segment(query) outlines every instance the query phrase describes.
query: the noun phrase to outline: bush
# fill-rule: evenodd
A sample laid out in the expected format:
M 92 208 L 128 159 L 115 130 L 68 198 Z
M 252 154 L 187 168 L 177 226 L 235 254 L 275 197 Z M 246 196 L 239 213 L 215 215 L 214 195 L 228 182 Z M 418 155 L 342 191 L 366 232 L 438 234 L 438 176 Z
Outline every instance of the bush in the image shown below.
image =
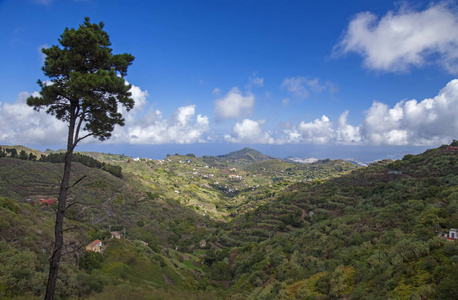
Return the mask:
M 101 268 L 103 260 L 103 255 L 97 252 L 89 251 L 91 252 L 86 252 L 81 258 L 79 264 L 79 268 L 85 270 L 89 273 L 93 272 L 92 271 L 92 270 Z

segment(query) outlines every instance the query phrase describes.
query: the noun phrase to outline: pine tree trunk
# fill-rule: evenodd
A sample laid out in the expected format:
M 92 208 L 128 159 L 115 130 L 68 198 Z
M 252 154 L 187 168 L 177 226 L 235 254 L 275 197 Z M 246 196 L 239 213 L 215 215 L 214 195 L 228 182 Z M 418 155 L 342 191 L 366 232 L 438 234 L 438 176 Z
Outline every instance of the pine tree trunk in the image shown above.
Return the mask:
M 76 121 L 74 109 L 69 124 L 69 128 L 67 146 L 67 151 L 65 155 L 64 166 L 64 170 L 58 200 L 58 206 L 56 214 L 55 231 L 55 239 L 53 253 L 50 259 L 50 265 L 47 285 L 46 289 L 45 300 L 53 300 L 55 292 L 58 273 L 64 243 L 63 234 L 63 227 L 69 184 L 71 173 L 71 165 L 74 146 L 73 141 Z

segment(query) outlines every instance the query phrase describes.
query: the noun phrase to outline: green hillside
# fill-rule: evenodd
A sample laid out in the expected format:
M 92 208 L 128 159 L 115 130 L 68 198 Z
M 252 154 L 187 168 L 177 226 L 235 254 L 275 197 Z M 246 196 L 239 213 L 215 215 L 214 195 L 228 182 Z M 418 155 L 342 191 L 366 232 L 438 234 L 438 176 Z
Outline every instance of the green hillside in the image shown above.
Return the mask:
M 64 299 L 75 297 L 91 299 L 313 299 L 451 299 L 457 293 L 458 243 L 438 236 L 458 227 L 458 151 L 443 146 L 418 155 L 407 155 L 400 161 L 384 160 L 362 168 L 340 160 L 325 160 L 310 164 L 297 164 L 274 159 L 247 159 L 242 155 L 255 153 L 250 148 L 222 159 L 218 157 L 196 157 L 192 154 L 168 156 L 162 160 L 134 159 L 121 155 L 97 153 L 82 153 L 82 163 L 74 162 L 70 203 L 75 203 L 67 212 L 65 240 L 66 249 L 59 277 L 59 298 Z M 39 205 L 39 199 L 56 199 L 63 165 L 57 161 L 21 159 L 8 152 L 0 161 L 0 263 L 0 295 L 6 299 L 38 299 L 42 296 L 47 274 L 47 259 L 52 247 L 54 216 L 53 206 Z M 84 247 L 96 238 L 104 243 L 103 253 L 85 252 Z M 85 157 L 122 169 L 122 177 L 116 177 Z M 122 239 L 111 239 L 110 231 L 120 232 Z
M 354 171 L 350 174 L 318 184 L 302 183 L 289 187 L 287 191 L 274 195 L 274 200 L 248 214 L 241 215 L 230 224 L 226 234 L 239 242 L 239 247 L 232 254 L 226 257 L 233 280 L 232 292 L 250 299 L 338 299 L 346 298 L 369 299 L 452 299 L 457 292 L 456 280 L 458 273 L 458 240 L 451 241 L 438 237 L 439 233 L 448 233 L 449 229 L 458 227 L 458 153 L 444 146 L 415 156 L 408 155 L 401 161 L 381 163 Z

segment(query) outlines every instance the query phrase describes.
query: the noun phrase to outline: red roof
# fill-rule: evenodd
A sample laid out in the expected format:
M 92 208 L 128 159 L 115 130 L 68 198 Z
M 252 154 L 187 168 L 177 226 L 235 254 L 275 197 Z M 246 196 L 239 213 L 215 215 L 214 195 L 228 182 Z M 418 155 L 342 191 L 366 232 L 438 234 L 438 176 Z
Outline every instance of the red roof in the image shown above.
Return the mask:
M 40 199 L 40 204 L 47 204 L 48 206 L 54 203 L 55 202 L 57 201 L 54 199 Z
M 96 240 L 94 241 L 87 246 L 93 247 L 97 246 L 100 242 L 101 244 L 101 241 L 100 240 Z

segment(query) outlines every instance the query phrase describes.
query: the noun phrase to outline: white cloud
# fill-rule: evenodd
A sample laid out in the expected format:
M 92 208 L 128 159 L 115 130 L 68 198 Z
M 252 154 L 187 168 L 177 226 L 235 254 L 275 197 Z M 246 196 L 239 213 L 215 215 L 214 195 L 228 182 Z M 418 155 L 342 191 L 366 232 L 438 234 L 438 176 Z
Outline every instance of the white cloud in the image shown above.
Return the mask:
M 255 97 L 251 92 L 247 92 L 245 97 L 238 88 L 234 86 L 223 98 L 215 100 L 215 112 L 219 120 L 231 118 L 237 118 L 246 115 L 250 115 L 254 106 L 255 102 Z
M 212 91 L 213 95 L 219 95 L 221 93 L 221 89 L 220 88 L 216 88 Z
M 43 64 L 45 60 L 46 56 L 42 51 L 42 49 L 46 49 L 50 47 L 49 46 L 48 44 L 42 44 L 44 45 L 40 45 L 38 48 L 39 53 L 40 57 L 40 63 Z
M 337 137 L 337 142 L 339 142 L 345 144 L 356 144 L 361 142 L 361 131 L 360 126 L 354 126 L 347 124 L 347 120 L 349 112 L 348 110 L 343 113 L 340 116 L 338 120 Z
M 163 143 L 183 143 L 205 142 L 204 133 L 209 131 L 209 124 L 208 117 L 195 113 L 195 105 L 179 107 L 169 119 L 163 119 L 162 113 L 158 110 L 147 109 L 147 103 L 148 91 L 142 91 L 139 87 L 132 85 L 131 92 L 136 105 L 130 112 L 126 112 L 125 108 L 120 107 L 119 111 L 123 113 L 126 122 L 124 127 L 116 126 L 108 143 L 156 144 Z M 58 120 L 53 116 L 46 114 L 45 109 L 37 112 L 26 104 L 26 100 L 31 94 L 22 91 L 15 103 L 0 103 L 0 142 L 7 144 L 28 144 L 61 145 L 66 143 L 67 133 L 67 124 Z M 97 139 L 84 139 L 82 143 L 99 143 Z M 35 91 L 34 96 L 40 96 Z
M 321 144 L 326 144 L 332 142 L 335 138 L 336 134 L 328 117 L 327 118 L 324 114 L 320 119 L 316 119 L 312 122 L 307 122 L 302 121 L 296 128 L 296 132 L 291 136 L 296 141 L 300 136 L 300 141 L 308 143 Z
M 66 124 L 49 115 L 43 110 L 37 112 L 31 107 L 26 104 L 26 99 L 31 95 L 26 92 L 21 92 L 15 102 L 11 104 L 7 103 L 0 103 L 0 142 L 7 144 L 65 144 L 68 130 Z M 33 96 L 40 96 L 36 91 Z
M 226 141 L 234 143 L 262 144 L 272 144 L 276 141 L 271 137 L 269 133 L 261 129 L 261 125 L 265 124 L 265 120 L 256 121 L 248 119 L 244 119 L 241 123 L 237 122 L 234 126 L 230 135 L 227 135 L 224 137 Z
M 284 106 L 288 106 L 290 102 L 290 98 L 285 98 L 283 99 L 282 100 L 282 105 Z
M 178 108 L 169 119 L 163 119 L 162 113 L 158 110 L 150 110 L 139 118 L 133 118 L 126 122 L 126 127 L 118 127 L 115 131 L 112 140 L 113 143 L 148 144 L 164 144 L 171 143 L 186 144 L 200 142 L 205 142 L 203 134 L 209 130 L 209 124 L 208 117 L 199 114 L 195 117 L 195 105 L 183 106 Z
M 325 115 L 313 121 L 302 121 L 297 124 L 281 123 L 277 131 L 262 130 L 266 120 L 257 121 L 246 119 L 234 125 L 230 134 L 223 136 L 226 141 L 236 143 L 274 144 L 295 143 L 336 144 L 403 145 L 436 145 L 449 142 L 457 138 L 458 126 L 458 78 L 449 82 L 435 97 L 418 101 L 414 99 L 400 101 L 391 107 L 375 100 L 365 113 L 363 121 L 358 125 L 348 124 L 349 111 L 345 111 L 333 122 Z M 181 106 L 168 118 L 164 118 L 161 111 L 148 106 L 148 93 L 133 85 L 131 91 L 136 104 L 128 114 L 122 108 L 126 122 L 124 127 L 116 126 L 109 143 L 155 144 L 174 143 L 192 143 L 209 141 L 206 135 L 210 130 L 208 117 L 196 113 L 196 105 Z M 29 93 L 22 92 L 14 103 L 0 103 L 0 143 L 9 144 L 42 144 L 47 145 L 66 144 L 67 125 L 44 111 L 36 112 L 25 103 Z M 224 99 L 234 97 L 231 92 L 235 94 L 236 106 L 243 97 L 238 89 L 233 89 Z M 85 140 L 85 143 L 98 142 L 94 140 Z
M 140 87 L 133 85 L 131 85 L 131 89 L 129 90 L 131 93 L 131 97 L 134 101 L 135 103 L 133 109 L 131 109 L 128 113 L 127 111 L 122 105 L 118 106 L 118 110 L 122 113 L 124 118 L 125 118 L 126 124 L 129 123 L 133 122 L 143 111 L 145 111 L 147 103 L 147 98 L 149 95 L 148 90 L 142 91 Z M 126 85 L 130 83 L 126 81 Z
M 337 91 L 336 87 L 330 82 L 323 83 L 317 78 L 311 78 L 300 76 L 296 76 L 298 77 L 293 77 L 284 79 L 281 88 L 286 90 L 291 93 L 297 97 L 301 98 L 305 98 L 309 97 L 311 92 L 315 93 L 319 93 L 323 92 L 327 90 L 331 93 L 333 93 Z
M 309 92 L 305 86 L 306 85 L 304 85 L 307 79 L 305 77 L 297 76 L 299 77 L 285 78 L 281 86 L 281 88 L 285 88 L 288 92 L 292 93 L 298 97 L 302 98 L 306 98 L 309 96 Z
M 256 77 L 254 74 L 254 77 L 251 77 L 250 76 L 248 86 L 247 84 L 246 88 L 251 89 L 253 87 L 262 87 L 264 83 L 264 78 Z
M 423 11 L 415 11 L 404 6 L 396 12 L 391 11 L 379 19 L 374 14 L 367 12 L 357 14 L 350 22 L 341 42 L 334 48 L 334 54 L 341 54 L 355 52 L 363 56 L 364 64 L 367 68 L 389 72 L 404 71 L 412 67 L 419 67 L 425 64 L 435 63 L 439 64 L 451 73 L 458 73 L 458 18 L 455 10 L 445 2 L 432 5 Z
M 382 103 L 374 102 L 368 111 L 365 119 L 362 125 L 362 130 L 363 136 L 366 142 L 377 145 L 383 144 L 392 145 L 432 145 L 440 143 L 445 143 L 456 137 L 458 130 L 458 78 L 450 82 L 441 90 L 437 96 L 433 98 L 425 99 L 420 102 L 416 100 L 400 101 L 392 109 Z
M 203 134 L 209 130 L 209 124 L 208 117 L 199 114 L 195 117 L 195 111 L 196 105 L 183 106 L 178 108 L 169 119 L 164 119 L 161 111 L 152 109 L 147 109 L 147 98 L 149 95 L 147 90 L 143 91 L 138 86 L 132 85 L 131 92 L 136 105 L 130 112 L 126 112 L 124 108 L 121 109 L 126 121 L 124 127 L 116 127 L 110 140 L 111 143 L 150 144 L 157 144 L 172 143 L 185 144 L 205 141 Z
M 344 111 L 334 124 L 326 115 L 309 122 L 303 121 L 296 125 L 284 123 L 280 131 L 272 132 L 262 131 L 261 127 L 262 123 L 250 120 L 245 120 L 241 123 L 237 123 L 232 130 L 232 134 L 225 137 L 228 142 L 244 142 L 255 141 L 259 143 L 274 144 L 297 143 L 326 144 L 369 145 L 401 145 L 426 146 L 447 143 L 457 138 L 458 128 L 458 78 L 450 82 L 440 91 L 436 97 L 425 99 L 421 101 L 414 100 L 400 101 L 392 107 L 380 102 L 374 101 L 371 107 L 366 112 L 363 122 L 357 126 L 348 124 L 349 111 Z
M 434 145 L 445 143 L 457 138 L 458 126 L 458 78 L 448 83 L 439 93 L 436 97 L 419 101 L 415 100 L 401 101 L 397 103 L 392 107 L 380 102 L 374 101 L 372 105 L 367 111 L 362 124 L 355 126 L 347 123 L 349 111 L 342 112 L 335 125 L 325 116 L 310 122 L 303 121 L 298 125 L 283 131 L 283 136 L 275 141 L 278 143 L 304 143 L 327 144 L 358 144 L 381 145 L 415 145 L 419 146 Z

